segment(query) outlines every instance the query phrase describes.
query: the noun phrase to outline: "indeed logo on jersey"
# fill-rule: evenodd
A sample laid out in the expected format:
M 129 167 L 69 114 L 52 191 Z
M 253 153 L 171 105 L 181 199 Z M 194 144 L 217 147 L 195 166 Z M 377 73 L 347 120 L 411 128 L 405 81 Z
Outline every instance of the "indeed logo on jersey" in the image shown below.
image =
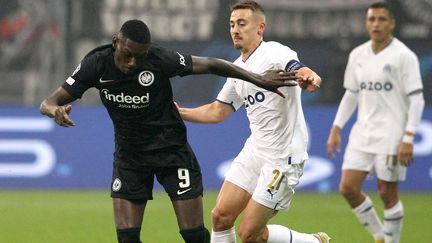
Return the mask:
M 253 95 L 249 95 L 245 97 L 244 96 L 244 100 L 245 108 L 249 108 L 248 107 L 253 105 L 257 102 L 263 102 L 265 100 L 265 96 L 263 92 L 259 91 Z
M 112 102 L 119 103 L 119 108 L 128 108 L 139 109 L 144 108 L 148 106 L 150 101 L 150 95 L 148 92 L 144 95 L 141 96 L 135 95 L 134 96 L 128 95 L 122 92 L 119 94 L 111 94 L 109 90 L 107 89 L 102 89 L 101 92 L 105 98 L 107 100 Z
M 387 91 L 391 91 L 393 88 L 393 84 L 389 82 L 382 83 L 380 82 L 372 82 L 368 81 L 370 82 L 361 82 L 360 85 L 360 90 L 375 91 L 380 91 L 382 90 Z

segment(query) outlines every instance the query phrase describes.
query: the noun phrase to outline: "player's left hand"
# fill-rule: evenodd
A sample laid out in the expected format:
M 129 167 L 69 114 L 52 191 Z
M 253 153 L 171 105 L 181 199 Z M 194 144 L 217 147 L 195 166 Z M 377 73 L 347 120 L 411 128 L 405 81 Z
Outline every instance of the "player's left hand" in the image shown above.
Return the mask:
M 264 75 L 261 75 L 260 81 L 253 84 L 265 89 L 276 93 L 283 97 L 285 97 L 278 89 L 279 87 L 288 86 L 297 86 L 298 84 L 296 81 L 297 77 L 295 72 L 286 72 L 285 70 L 280 69 L 276 70 L 271 70 L 267 71 Z
M 413 160 L 413 144 L 409 143 L 404 143 L 402 142 L 399 147 L 398 156 L 397 154 L 397 159 L 402 165 L 407 166 L 411 165 L 414 161 Z
M 297 76 L 296 80 L 300 87 L 307 92 L 313 92 L 319 89 L 322 82 L 320 76 L 310 69 L 306 67 L 303 67 L 296 71 L 295 72 Z

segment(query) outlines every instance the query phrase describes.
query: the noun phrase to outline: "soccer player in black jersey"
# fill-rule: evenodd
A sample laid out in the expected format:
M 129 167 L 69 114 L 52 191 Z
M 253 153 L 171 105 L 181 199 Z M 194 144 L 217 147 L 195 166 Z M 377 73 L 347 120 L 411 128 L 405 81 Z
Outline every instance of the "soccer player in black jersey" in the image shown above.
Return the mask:
M 294 73 L 275 71 L 260 75 L 248 72 L 226 61 L 219 59 L 186 55 L 168 50 L 151 43 L 150 32 L 146 24 L 138 20 L 129 20 L 123 24 L 118 34 L 112 37 L 112 44 L 98 47 L 87 54 L 75 71 L 62 85 L 43 101 L 40 108 L 41 113 L 50 117 L 60 126 L 69 127 L 76 125 L 69 116 L 71 109 L 70 103 L 81 97 L 87 89 L 94 87 L 99 90 L 100 97 L 113 122 L 115 130 L 115 147 L 111 194 L 113 201 L 115 223 L 118 241 L 122 243 L 140 243 L 140 230 L 147 201 L 152 199 L 154 175 L 168 194 L 173 204 L 181 234 L 186 243 L 210 243 L 209 233 L 203 222 L 202 197 L 203 192 L 202 177 L 199 164 L 187 141 L 185 126 L 173 101 L 172 89 L 169 81 L 169 77 L 209 73 L 243 79 L 279 94 L 278 87 L 296 85 Z

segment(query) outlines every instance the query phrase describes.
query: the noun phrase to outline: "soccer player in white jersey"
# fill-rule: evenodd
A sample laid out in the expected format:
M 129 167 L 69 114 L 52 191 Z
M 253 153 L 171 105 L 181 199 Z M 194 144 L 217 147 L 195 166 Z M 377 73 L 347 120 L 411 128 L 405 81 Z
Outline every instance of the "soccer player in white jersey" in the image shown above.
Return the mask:
M 269 92 L 254 85 L 248 85 L 238 80 L 228 78 L 216 101 L 196 108 L 178 108 L 183 119 L 193 122 L 204 123 L 214 123 L 221 122 L 244 104 L 250 124 L 251 134 L 246 142 L 243 149 L 235 159 L 226 175 L 215 206 L 212 212 L 213 231 L 211 236 L 213 243 L 236 242 L 236 235 L 234 223 L 240 213 L 244 212 L 238 231 L 240 237 L 243 242 L 296 243 L 320 243 L 329 242 L 329 237 L 323 232 L 312 234 L 300 233 L 280 225 L 267 225 L 268 221 L 279 211 L 288 209 L 296 187 L 302 174 L 305 161 L 308 157 L 306 149 L 308 140 L 307 130 L 301 104 L 301 88 L 297 86 L 280 89 L 285 98 Z M 243 1 L 231 6 L 230 29 L 231 35 L 235 48 L 241 51 L 241 56 L 233 63 L 247 70 L 257 73 L 262 73 L 270 69 L 283 69 L 297 72 L 300 86 L 309 91 L 313 91 L 320 87 L 321 79 L 316 73 L 299 62 L 296 52 L 277 42 L 263 42 L 263 35 L 265 28 L 265 17 L 262 7 L 253 1 Z
M 406 167 L 413 162 L 413 142 L 416 130 L 421 118 L 424 106 L 424 101 L 418 60 L 415 54 L 406 46 L 391 34 L 395 26 L 395 21 L 392 11 L 386 3 L 378 2 L 369 6 L 366 17 L 366 28 L 370 36 L 370 40 L 354 49 L 350 54 L 345 73 L 344 84 L 346 91 L 339 106 L 327 143 L 327 152 L 331 157 L 335 157 L 334 146 L 339 152 L 341 147 L 340 131 L 358 105 L 358 117 L 351 131 L 348 144 L 344 155 L 340 185 L 340 191 L 351 207 L 353 212 L 377 242 L 394 243 L 399 243 L 404 213 L 403 206 L 398 196 L 398 182 L 406 179 Z M 384 219 L 383 224 L 377 214 L 369 197 L 361 190 L 363 182 L 369 173 L 376 173 L 379 194 L 384 204 Z

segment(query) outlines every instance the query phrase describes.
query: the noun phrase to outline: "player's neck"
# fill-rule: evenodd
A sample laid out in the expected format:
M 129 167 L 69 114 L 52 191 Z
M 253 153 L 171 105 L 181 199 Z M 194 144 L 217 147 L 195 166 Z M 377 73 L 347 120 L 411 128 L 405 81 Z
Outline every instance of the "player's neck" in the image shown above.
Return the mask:
M 378 53 L 384 49 L 392 42 L 393 38 L 393 36 L 392 35 L 388 36 L 388 37 L 381 41 L 372 41 L 372 49 L 375 54 Z
M 252 53 L 256 50 L 263 40 L 262 39 L 258 39 L 257 41 L 252 44 L 247 48 L 243 48 L 241 51 L 242 60 L 245 61 L 247 60 Z

